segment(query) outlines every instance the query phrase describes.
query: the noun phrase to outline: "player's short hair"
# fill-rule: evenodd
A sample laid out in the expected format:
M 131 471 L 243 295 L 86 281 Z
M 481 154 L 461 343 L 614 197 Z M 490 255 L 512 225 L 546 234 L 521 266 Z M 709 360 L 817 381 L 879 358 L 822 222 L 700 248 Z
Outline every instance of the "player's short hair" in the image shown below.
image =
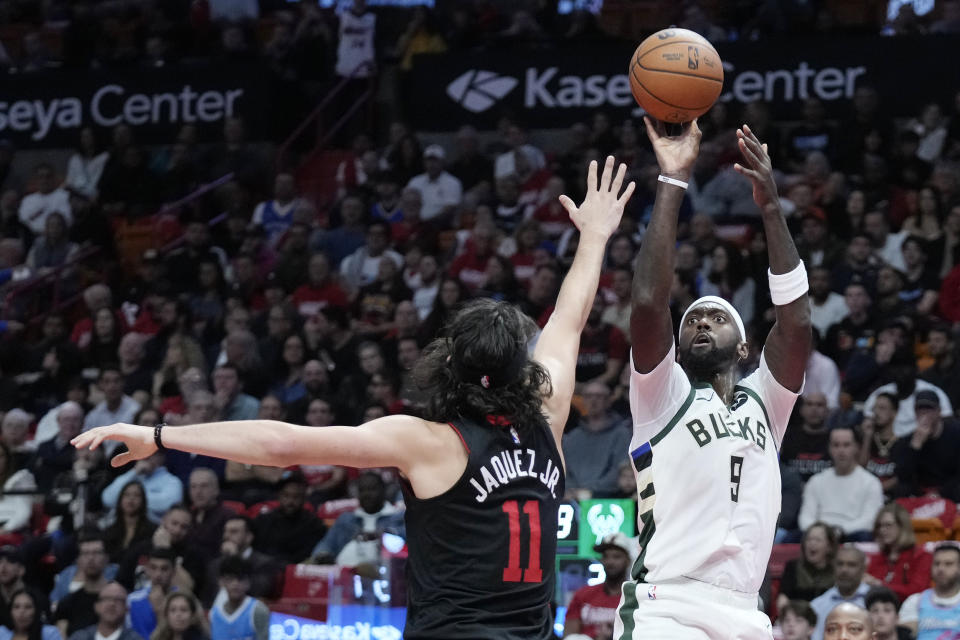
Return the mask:
M 871 588 L 865 597 L 865 608 L 869 611 L 875 603 L 889 603 L 893 605 L 895 609 L 899 612 L 900 602 L 895 593 L 885 586 Z
M 791 600 L 778 612 L 781 618 L 785 616 L 788 612 L 799 618 L 804 619 L 808 622 L 811 627 L 816 627 L 818 618 L 816 613 L 811 606 L 809 602 L 802 600 Z
M 153 546 L 148 553 L 148 559 L 157 559 L 169 561 L 172 565 L 176 563 L 177 555 L 173 549 L 168 547 L 159 547 Z
M 528 357 L 528 343 L 538 329 L 533 320 L 509 303 L 483 298 L 468 302 L 457 312 L 438 338 L 425 348 L 414 368 L 414 378 L 429 400 L 422 416 L 429 420 L 444 422 L 460 414 L 486 425 L 488 416 L 506 417 L 516 428 L 528 430 L 547 426 L 542 407 L 543 397 L 552 393 L 549 375 L 541 365 Z
M 859 446 L 863 444 L 863 435 L 853 424 L 839 423 L 830 429 L 831 434 L 838 431 L 847 430 L 851 432 L 857 445 Z
M 223 558 L 220 564 L 218 574 L 220 578 L 229 577 L 249 580 L 252 574 L 252 567 L 249 561 L 241 556 L 237 555 L 230 555 Z

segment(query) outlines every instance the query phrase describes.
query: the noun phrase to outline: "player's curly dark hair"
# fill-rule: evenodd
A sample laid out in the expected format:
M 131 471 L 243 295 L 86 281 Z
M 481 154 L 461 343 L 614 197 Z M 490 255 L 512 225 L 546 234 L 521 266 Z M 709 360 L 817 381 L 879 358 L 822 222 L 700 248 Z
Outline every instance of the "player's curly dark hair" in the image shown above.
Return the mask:
M 549 375 L 543 367 L 527 357 L 527 344 L 537 329 L 534 322 L 512 304 L 479 298 L 460 309 L 437 338 L 426 347 L 414 368 L 414 379 L 428 399 L 422 415 L 429 420 L 444 422 L 462 416 L 487 424 L 487 416 L 503 416 L 519 429 L 526 430 L 547 425 L 542 406 L 543 398 L 552 392 Z

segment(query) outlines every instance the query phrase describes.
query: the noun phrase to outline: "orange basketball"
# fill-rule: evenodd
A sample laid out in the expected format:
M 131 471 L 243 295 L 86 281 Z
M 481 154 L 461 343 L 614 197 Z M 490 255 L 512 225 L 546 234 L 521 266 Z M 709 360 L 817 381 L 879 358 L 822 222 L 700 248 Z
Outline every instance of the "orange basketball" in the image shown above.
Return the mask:
M 721 59 L 713 47 L 704 37 L 687 29 L 672 28 L 659 31 L 645 39 L 636 50 L 630 62 L 629 77 L 633 95 L 640 106 L 653 117 L 664 122 L 675 123 L 688 122 L 708 111 L 720 95 L 723 84 L 723 71 Z

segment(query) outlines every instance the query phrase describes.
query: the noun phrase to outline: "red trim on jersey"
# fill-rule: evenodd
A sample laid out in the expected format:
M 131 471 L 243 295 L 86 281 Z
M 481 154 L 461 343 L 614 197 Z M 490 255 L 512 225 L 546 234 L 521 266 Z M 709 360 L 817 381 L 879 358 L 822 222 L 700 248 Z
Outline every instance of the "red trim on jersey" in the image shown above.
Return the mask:
M 447 424 L 454 430 L 460 439 L 465 449 L 469 455 L 471 451 L 460 431 L 453 423 L 449 422 Z

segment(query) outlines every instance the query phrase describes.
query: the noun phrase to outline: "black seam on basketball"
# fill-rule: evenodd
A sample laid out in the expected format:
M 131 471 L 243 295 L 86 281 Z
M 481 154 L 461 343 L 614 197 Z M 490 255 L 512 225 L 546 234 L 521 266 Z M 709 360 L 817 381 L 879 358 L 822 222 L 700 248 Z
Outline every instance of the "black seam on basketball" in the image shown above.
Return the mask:
M 647 71 L 677 75 L 701 79 L 714 82 L 723 83 L 723 80 L 679 71 L 675 71 L 646 67 L 638 62 L 634 65 Z
M 667 102 L 659 97 L 648 89 L 646 87 L 637 77 L 634 70 L 631 70 L 631 74 L 638 85 L 652 97 L 662 103 L 675 108 L 690 111 L 706 108 L 708 109 L 712 104 L 705 106 L 690 107 L 677 105 Z
M 693 45 L 704 46 L 704 42 L 690 41 L 673 41 L 671 42 L 666 42 L 651 48 L 643 52 L 643 55 L 646 55 L 660 48 L 674 44 L 684 44 Z M 716 52 L 715 48 L 711 45 L 708 45 Z

